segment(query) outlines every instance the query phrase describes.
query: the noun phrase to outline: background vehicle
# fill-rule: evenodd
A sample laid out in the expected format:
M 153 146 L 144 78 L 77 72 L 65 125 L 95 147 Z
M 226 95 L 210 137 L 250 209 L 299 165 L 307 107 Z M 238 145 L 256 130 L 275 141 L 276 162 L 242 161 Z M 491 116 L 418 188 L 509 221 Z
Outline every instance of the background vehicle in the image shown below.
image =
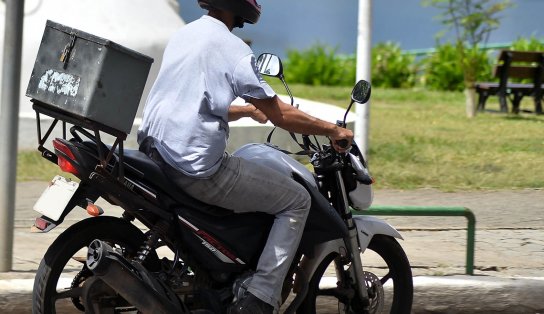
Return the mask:
M 99 216 L 103 211 L 93 203 L 100 197 L 125 209 L 122 217 L 92 217 L 74 224 L 59 236 L 47 251 L 36 274 L 33 297 L 33 313 L 56 313 L 62 302 L 72 303 L 75 308 L 88 313 L 139 311 L 145 313 L 222 313 L 233 299 L 241 295 L 264 246 L 273 217 L 262 213 L 239 214 L 203 203 L 188 196 L 174 186 L 156 164 L 142 152 L 123 149 L 122 142 L 116 141 L 113 147 L 105 145 L 94 127 L 36 101 L 35 110 L 73 124 L 70 140 L 57 138 L 53 142 L 55 154 L 42 147 L 43 155 L 80 179 L 79 184 L 57 176 L 38 202 L 42 215 L 36 221 L 36 228 L 46 232 L 59 225 L 76 206 L 84 207 L 91 215 Z M 364 158 L 355 144 L 347 154 L 339 154 L 329 145 L 320 145 L 316 139 L 303 135 L 300 153 L 310 155 L 314 173 L 271 144 L 248 144 L 235 151 L 234 155 L 260 162 L 291 177 L 305 187 L 312 197 L 312 206 L 296 257 L 283 286 L 284 312 L 289 313 L 331 313 L 331 308 L 340 313 L 410 313 L 413 292 L 411 271 L 408 259 L 395 238 L 402 238 L 394 228 L 377 218 L 351 215 L 351 208 L 366 209 L 372 202 L 371 179 Z M 284 82 L 281 62 L 277 56 L 263 53 L 256 62 L 262 74 L 279 77 Z M 355 102 L 366 102 L 370 96 L 370 84 L 362 80 L 353 88 L 351 105 Z

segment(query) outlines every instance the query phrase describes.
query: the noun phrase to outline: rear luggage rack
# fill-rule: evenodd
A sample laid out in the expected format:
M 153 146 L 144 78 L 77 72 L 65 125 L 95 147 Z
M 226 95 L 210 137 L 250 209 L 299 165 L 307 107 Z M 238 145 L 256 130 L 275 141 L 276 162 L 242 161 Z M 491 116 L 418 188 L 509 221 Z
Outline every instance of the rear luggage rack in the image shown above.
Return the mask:
M 125 200 L 123 203 L 115 203 L 131 213 L 134 208 L 145 208 L 153 212 L 168 221 L 172 220 L 173 215 L 165 211 L 160 208 L 149 199 L 157 198 L 150 191 L 136 187 L 142 190 L 138 194 L 131 188 L 127 187 L 133 182 L 123 174 L 126 166 L 131 172 L 139 172 L 139 170 L 133 168 L 124 162 L 123 143 L 128 134 L 100 123 L 71 114 L 53 107 L 32 98 L 33 108 L 36 112 L 38 138 L 39 144 L 38 150 L 41 152 L 43 157 L 55 163 L 57 162 L 57 156 L 44 145 L 60 120 L 62 127 L 62 137 L 66 140 L 66 132 L 67 124 L 73 125 L 70 129 L 71 135 L 79 142 L 83 142 L 80 134 L 94 142 L 97 147 L 99 163 L 95 168 L 95 171 L 90 173 L 89 180 L 95 182 L 111 195 L 123 196 L 118 198 Z M 42 130 L 40 120 L 42 114 L 55 119 L 42 137 Z M 102 141 L 100 134 L 102 132 L 115 137 L 115 142 L 111 148 L 107 146 Z M 152 225 L 153 221 L 146 221 L 146 216 L 139 216 L 138 219 L 145 222 Z M 117 165 L 112 167 L 110 163 L 114 158 Z
M 34 99 L 32 99 L 34 109 L 36 113 L 38 144 L 38 149 L 41 153 L 43 157 L 54 163 L 57 163 L 57 156 L 51 151 L 43 146 L 60 120 L 62 124 L 62 138 L 66 140 L 66 125 L 69 123 L 74 125 L 70 131 L 74 137 L 81 139 L 75 131 L 78 131 L 97 144 L 98 156 L 101 170 L 105 171 L 108 164 L 115 155 L 115 151 L 119 146 L 118 153 L 118 179 L 122 180 L 124 177 L 123 141 L 128 137 L 126 133 L 97 122 L 77 116 L 71 114 Z M 54 119 L 50 126 L 42 137 L 42 129 L 40 119 L 40 114 L 48 116 Z M 116 138 L 113 145 L 110 149 L 102 142 L 100 132 L 104 132 Z M 85 129 L 91 130 L 93 133 L 87 132 Z

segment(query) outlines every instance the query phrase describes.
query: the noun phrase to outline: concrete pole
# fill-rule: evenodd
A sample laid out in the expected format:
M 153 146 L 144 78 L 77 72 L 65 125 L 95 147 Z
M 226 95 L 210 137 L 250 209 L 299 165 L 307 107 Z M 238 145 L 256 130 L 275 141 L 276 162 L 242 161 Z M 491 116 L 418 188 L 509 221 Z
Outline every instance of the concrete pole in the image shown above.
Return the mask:
M 16 173 L 17 157 L 18 122 L 20 89 L 22 42 L 24 11 L 24 0 L 6 0 L 5 21 L 5 29 L 1 93 L 0 112 L 0 233 L 0 272 L 6 272 L 11 270 L 12 266 L 14 214 L 15 204 Z
M 357 55 L 357 66 L 356 77 L 357 81 L 362 79 L 371 82 L 371 38 L 372 20 L 371 16 L 372 12 L 372 0 L 359 0 L 358 21 Z M 355 141 L 359 144 L 362 151 L 366 158 L 369 147 L 370 104 L 370 101 L 364 104 L 356 104 L 356 110 L 355 133 Z

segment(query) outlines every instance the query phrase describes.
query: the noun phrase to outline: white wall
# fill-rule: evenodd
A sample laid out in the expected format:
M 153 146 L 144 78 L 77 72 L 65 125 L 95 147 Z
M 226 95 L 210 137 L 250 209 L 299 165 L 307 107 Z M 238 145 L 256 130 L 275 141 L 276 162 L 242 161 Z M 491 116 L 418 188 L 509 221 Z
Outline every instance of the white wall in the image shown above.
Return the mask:
M 140 106 L 140 112 L 148 91 L 159 69 L 164 48 L 171 34 L 185 24 L 178 14 L 178 7 L 167 0 L 30 0 L 25 0 L 25 9 L 21 85 L 21 96 L 20 111 L 23 116 L 34 116 L 29 99 L 24 96 L 28 82 L 34 63 L 45 25 L 48 19 L 113 41 L 117 43 L 147 55 L 155 59 Z M 3 51 L 3 42 L 5 23 L 5 3 L 0 1 L 0 41 L 1 45 L 0 58 Z

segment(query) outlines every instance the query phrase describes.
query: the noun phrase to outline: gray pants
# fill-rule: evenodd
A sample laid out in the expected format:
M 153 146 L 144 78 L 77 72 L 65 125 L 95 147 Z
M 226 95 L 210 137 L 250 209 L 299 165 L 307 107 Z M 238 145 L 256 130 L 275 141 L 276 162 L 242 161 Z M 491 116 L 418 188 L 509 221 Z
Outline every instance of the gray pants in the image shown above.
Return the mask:
M 260 299 L 274 306 L 277 312 L 281 303 L 281 292 L 283 283 L 298 247 L 302 234 L 311 203 L 310 195 L 303 187 L 292 179 L 270 168 L 231 155 L 225 154 L 219 170 L 209 178 L 202 179 L 189 177 L 178 172 L 161 160 L 161 168 L 168 169 L 168 174 L 172 180 L 189 195 L 206 203 L 232 210 L 237 213 L 262 212 L 275 215 L 275 219 L 266 244 L 258 263 L 256 271 L 248 287 L 248 291 Z M 154 148 L 149 156 L 157 162 L 158 153 Z

